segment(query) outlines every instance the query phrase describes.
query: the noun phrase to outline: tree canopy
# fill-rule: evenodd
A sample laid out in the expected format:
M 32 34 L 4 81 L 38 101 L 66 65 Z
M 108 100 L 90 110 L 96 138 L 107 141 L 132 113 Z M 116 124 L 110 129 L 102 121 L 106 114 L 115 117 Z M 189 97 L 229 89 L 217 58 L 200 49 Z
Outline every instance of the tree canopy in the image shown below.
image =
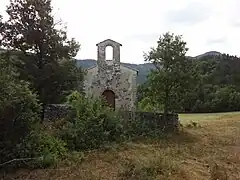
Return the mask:
M 181 95 L 184 90 L 187 86 L 190 81 L 190 73 L 189 69 L 191 65 L 191 61 L 185 56 L 188 49 L 186 46 L 186 42 L 183 41 L 181 36 L 177 36 L 168 32 L 161 36 L 157 42 L 157 48 L 151 48 L 150 52 L 144 54 L 145 61 L 151 62 L 155 65 L 156 69 L 151 72 L 148 77 L 148 81 L 146 82 L 147 86 L 148 96 L 151 96 L 152 102 L 157 108 L 157 104 L 162 104 L 164 113 L 169 113 L 167 112 L 172 111 L 181 103 Z
M 209 55 L 194 59 L 194 58 L 187 60 L 188 71 L 186 75 L 187 81 L 185 78 L 186 83 L 184 89 L 181 83 L 180 91 L 174 89 L 175 95 L 176 93 L 180 96 L 172 99 L 178 103 L 170 101 L 172 107 L 175 112 L 219 112 L 236 111 L 240 110 L 240 83 L 239 85 L 240 79 L 240 60 L 238 57 L 225 54 L 220 55 Z M 162 81 L 157 80 L 158 73 L 154 71 L 154 72 L 149 75 L 147 82 L 139 86 L 138 90 L 139 104 L 139 108 L 142 110 L 159 111 L 163 111 L 164 100 L 158 98 L 160 95 L 160 90 L 163 94 L 162 84 L 160 85 L 155 83 L 163 81 L 163 77 L 158 76 Z M 157 89 L 153 92 L 152 89 Z
M 52 12 L 51 0 L 10 0 L 10 3 L 6 11 L 9 16 L 9 18 L 4 24 L 3 30 L 1 32 L 3 46 L 12 52 L 11 56 L 14 55 L 15 61 L 15 65 L 19 68 L 20 78 L 30 82 L 33 89 L 36 90 L 43 105 L 49 103 L 59 103 L 67 93 L 72 90 L 78 90 L 83 77 L 81 68 L 77 68 L 74 58 L 79 50 L 80 44 L 73 39 L 68 38 L 66 28 L 61 26 L 61 22 L 55 22 Z

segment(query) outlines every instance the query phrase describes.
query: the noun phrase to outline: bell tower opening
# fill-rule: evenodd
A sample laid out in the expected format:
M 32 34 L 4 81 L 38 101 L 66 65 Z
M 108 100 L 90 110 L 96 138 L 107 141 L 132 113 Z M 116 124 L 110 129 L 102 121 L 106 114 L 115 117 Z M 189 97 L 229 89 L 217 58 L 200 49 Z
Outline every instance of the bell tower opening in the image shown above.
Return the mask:
M 120 64 L 120 47 L 123 46 L 119 43 L 110 39 L 107 39 L 103 41 L 97 44 L 96 44 L 98 48 L 97 57 L 98 64 L 102 64 L 100 62 L 102 61 L 111 60 L 115 62 L 116 64 Z
M 106 59 L 104 60 L 111 60 L 112 62 L 113 58 L 113 47 L 111 46 L 107 46 L 105 50 L 105 57 Z

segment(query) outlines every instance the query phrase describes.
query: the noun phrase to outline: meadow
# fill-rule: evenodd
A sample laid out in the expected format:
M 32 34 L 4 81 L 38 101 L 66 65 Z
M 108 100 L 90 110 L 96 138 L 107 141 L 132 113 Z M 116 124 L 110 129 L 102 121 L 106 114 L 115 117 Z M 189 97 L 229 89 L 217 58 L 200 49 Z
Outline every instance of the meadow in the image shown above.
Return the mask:
M 179 117 L 182 125 L 180 133 L 166 136 L 168 137 L 146 139 L 146 138 L 139 139 L 133 142 L 126 142 L 119 144 L 112 144 L 104 149 L 86 152 L 82 154 L 78 153 L 62 162 L 56 168 L 52 168 L 33 170 L 22 170 L 10 175 L 5 175 L 2 179 L 30 180 L 35 179 L 43 180 L 47 179 L 58 180 L 66 179 L 71 180 L 79 179 L 88 180 L 102 179 L 111 180 L 117 179 L 128 180 L 152 180 L 156 179 L 177 180 L 209 180 L 235 180 L 240 179 L 240 112 L 232 113 L 196 114 L 180 114 Z

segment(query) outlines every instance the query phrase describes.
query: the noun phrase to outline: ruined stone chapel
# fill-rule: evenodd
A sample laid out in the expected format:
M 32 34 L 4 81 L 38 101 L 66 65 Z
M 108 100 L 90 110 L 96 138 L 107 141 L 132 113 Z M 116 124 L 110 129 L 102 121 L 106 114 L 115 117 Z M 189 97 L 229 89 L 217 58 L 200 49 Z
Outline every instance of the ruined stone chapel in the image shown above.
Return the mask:
M 121 109 L 129 111 L 135 111 L 136 96 L 137 86 L 136 82 L 136 78 L 138 74 L 137 70 L 127 67 L 120 63 L 120 50 L 121 44 L 110 39 L 107 39 L 97 44 L 97 65 L 87 69 L 87 73 L 85 77 L 84 86 L 86 95 L 92 95 L 96 97 L 104 97 L 109 105 L 114 109 Z M 111 46 L 113 50 L 113 58 L 109 60 L 106 60 L 106 47 Z

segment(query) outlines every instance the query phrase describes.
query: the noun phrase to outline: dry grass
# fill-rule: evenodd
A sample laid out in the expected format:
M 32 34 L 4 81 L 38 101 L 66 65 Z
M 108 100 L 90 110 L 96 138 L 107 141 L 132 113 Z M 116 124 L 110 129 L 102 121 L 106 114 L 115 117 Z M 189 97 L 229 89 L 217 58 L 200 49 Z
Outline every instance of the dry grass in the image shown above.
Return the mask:
M 199 180 L 203 179 L 220 180 L 235 180 L 240 179 L 240 113 L 223 113 L 217 114 L 180 115 L 184 127 L 192 121 L 199 123 L 201 127 L 189 128 L 185 127 L 183 132 L 178 135 L 173 135 L 161 140 L 144 140 L 137 142 L 126 143 L 114 146 L 104 151 L 87 152 L 83 161 L 70 162 L 67 166 L 65 162 L 56 169 L 52 169 L 36 170 L 32 171 L 28 170 L 20 170 L 16 173 L 9 175 L 5 175 L 4 179 L 28 180 L 32 179 L 47 180 L 60 180 L 62 179 L 75 180 L 84 179 L 82 180 L 101 179 L 112 180 L 116 179 L 143 180 L 159 179 L 180 180 Z

